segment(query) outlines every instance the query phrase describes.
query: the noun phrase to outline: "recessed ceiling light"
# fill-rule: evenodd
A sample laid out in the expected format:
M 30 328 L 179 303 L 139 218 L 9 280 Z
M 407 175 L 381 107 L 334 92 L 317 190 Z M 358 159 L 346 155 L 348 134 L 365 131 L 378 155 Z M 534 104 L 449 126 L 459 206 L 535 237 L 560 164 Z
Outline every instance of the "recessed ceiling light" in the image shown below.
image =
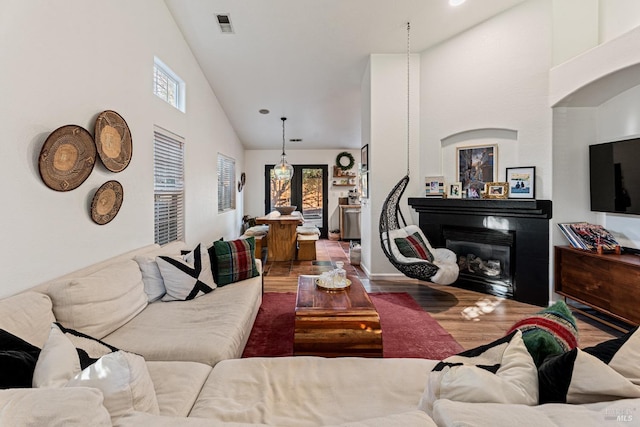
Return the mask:
M 233 34 L 234 32 L 230 19 L 230 15 L 227 13 L 222 13 L 220 14 L 216 14 L 217 21 L 219 26 L 222 33 L 227 34 Z
M 260 109 L 259 112 L 261 114 L 268 114 L 271 112 L 267 109 Z
M 458 6 L 464 3 L 465 3 L 466 0 L 449 0 L 449 4 L 452 6 Z

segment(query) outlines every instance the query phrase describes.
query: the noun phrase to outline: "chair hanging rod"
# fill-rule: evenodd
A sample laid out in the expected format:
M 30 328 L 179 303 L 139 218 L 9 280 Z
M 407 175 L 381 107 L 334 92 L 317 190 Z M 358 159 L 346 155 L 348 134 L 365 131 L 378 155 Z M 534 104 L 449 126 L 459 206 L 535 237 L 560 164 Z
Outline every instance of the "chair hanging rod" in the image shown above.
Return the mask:
M 410 173 L 410 124 L 410 22 L 407 22 L 407 177 Z

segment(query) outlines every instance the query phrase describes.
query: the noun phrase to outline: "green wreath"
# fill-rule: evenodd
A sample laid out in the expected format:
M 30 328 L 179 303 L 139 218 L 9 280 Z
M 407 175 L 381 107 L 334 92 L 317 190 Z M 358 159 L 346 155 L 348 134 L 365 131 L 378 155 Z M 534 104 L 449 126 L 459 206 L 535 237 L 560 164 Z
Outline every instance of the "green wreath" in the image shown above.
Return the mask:
M 338 154 L 336 160 L 336 166 L 340 168 L 340 169 L 344 171 L 349 170 L 354 166 L 355 162 L 355 160 L 352 154 L 348 152 L 345 151 Z M 348 165 L 343 165 L 341 161 L 343 157 L 346 157 L 349 161 Z

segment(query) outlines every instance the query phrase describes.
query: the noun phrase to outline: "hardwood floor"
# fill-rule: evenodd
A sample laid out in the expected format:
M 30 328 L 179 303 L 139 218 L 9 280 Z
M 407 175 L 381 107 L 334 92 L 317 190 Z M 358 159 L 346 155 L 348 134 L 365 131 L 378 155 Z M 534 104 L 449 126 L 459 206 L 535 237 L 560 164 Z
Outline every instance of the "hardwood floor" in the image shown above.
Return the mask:
M 517 321 L 540 310 L 540 307 L 449 286 L 443 286 L 411 279 L 389 281 L 369 280 L 360 267 L 350 265 L 348 256 L 349 248 L 348 243 L 321 239 L 316 244 L 317 261 L 267 262 L 264 266 L 264 292 L 296 292 L 298 274 L 319 274 L 332 268 L 332 263 L 336 261 L 344 261 L 348 276 L 358 277 L 369 292 L 405 292 L 411 295 L 425 311 L 429 313 L 466 349 L 485 344 L 502 336 Z M 580 347 L 587 347 L 620 335 L 618 331 L 600 324 L 576 313 Z

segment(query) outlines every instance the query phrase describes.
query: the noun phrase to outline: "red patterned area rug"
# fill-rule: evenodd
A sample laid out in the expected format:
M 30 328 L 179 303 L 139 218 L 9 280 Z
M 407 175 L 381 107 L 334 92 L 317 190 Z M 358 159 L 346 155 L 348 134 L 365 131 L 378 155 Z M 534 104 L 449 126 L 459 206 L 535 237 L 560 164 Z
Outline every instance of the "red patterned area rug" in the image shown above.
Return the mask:
M 417 303 L 408 293 L 373 293 L 369 295 L 380 316 L 383 339 L 383 357 L 442 359 L 463 350 L 462 346 L 427 313 Z M 264 293 L 263 301 L 242 357 L 256 357 L 289 356 L 293 355 L 294 315 L 296 294 L 292 293 Z

